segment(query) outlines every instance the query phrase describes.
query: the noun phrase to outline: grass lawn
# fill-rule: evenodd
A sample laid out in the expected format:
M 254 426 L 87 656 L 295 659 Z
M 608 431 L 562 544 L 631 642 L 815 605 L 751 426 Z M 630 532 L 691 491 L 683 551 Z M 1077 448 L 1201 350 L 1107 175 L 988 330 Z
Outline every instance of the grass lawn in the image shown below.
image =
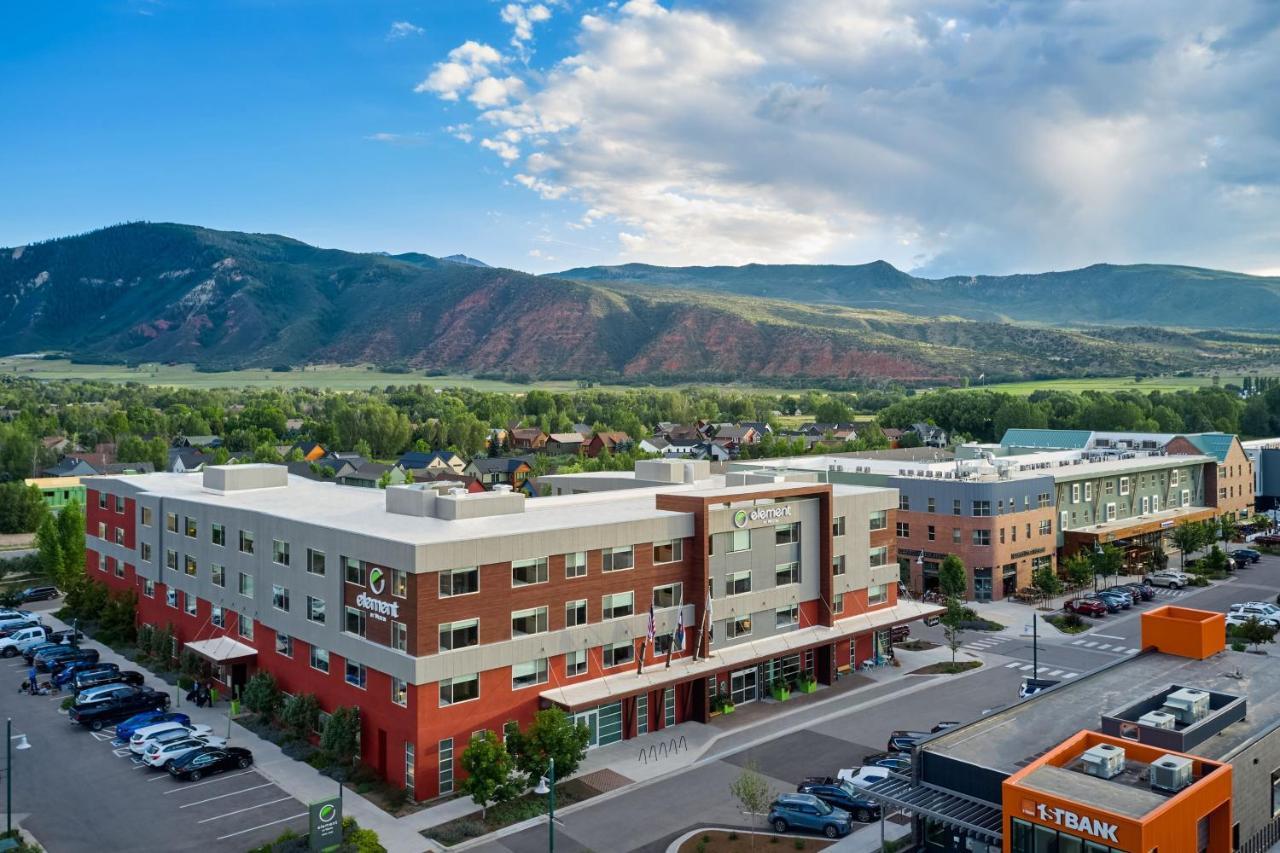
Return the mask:
M 1058 390 L 1079 393 L 1087 390 L 1104 391 L 1134 390 L 1142 392 L 1158 391 L 1171 392 L 1190 390 L 1211 384 L 1211 378 L 1207 376 L 1182 377 L 1170 376 L 1154 377 L 1138 382 L 1131 376 L 1121 377 L 1066 379 L 1002 383 L 985 385 L 977 384 L 969 388 L 985 388 L 990 390 L 1025 396 L 1039 390 Z M 1240 381 L 1240 377 L 1223 376 L 1220 380 L 1224 384 Z
M 490 806 L 483 821 L 479 812 L 423 830 L 421 834 L 447 847 L 547 813 L 547 797 L 532 793 L 528 793 L 520 797 L 502 804 Z M 579 780 L 573 779 L 556 785 L 556 806 L 560 808 L 596 796 L 599 792 Z
M 983 666 L 981 662 L 974 659 L 969 661 L 943 662 L 932 664 L 919 668 L 908 673 L 912 675 L 918 674 L 922 675 L 941 674 L 953 675 Z
M 779 853 L 792 850 L 813 851 L 823 850 L 836 843 L 821 837 L 804 838 L 762 833 L 755 833 L 744 830 L 733 832 L 709 829 L 688 839 L 679 846 L 678 853 L 749 853 L 754 849 L 762 852 Z

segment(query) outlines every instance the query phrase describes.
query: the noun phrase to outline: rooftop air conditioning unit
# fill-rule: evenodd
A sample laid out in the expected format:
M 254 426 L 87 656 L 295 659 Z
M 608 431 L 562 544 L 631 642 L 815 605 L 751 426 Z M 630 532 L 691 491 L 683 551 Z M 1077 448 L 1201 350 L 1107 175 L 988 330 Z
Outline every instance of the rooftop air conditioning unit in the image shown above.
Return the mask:
M 1163 710 L 1175 716 L 1179 722 L 1188 725 L 1195 723 L 1207 716 L 1209 709 L 1209 694 L 1205 691 L 1192 688 L 1182 688 L 1171 693 L 1165 698 Z
M 1150 765 L 1150 784 L 1153 789 L 1175 792 L 1183 789 L 1192 783 L 1193 769 L 1194 765 L 1191 759 L 1181 756 L 1167 754 L 1160 757 Z
M 1109 779 L 1121 773 L 1125 768 L 1125 752 L 1123 748 L 1110 744 L 1103 743 L 1093 747 L 1084 752 L 1081 757 L 1084 773 L 1105 779 Z
M 1155 710 L 1144 714 L 1139 717 L 1138 722 L 1141 725 L 1161 729 L 1175 729 L 1176 719 L 1173 715 L 1163 711 Z

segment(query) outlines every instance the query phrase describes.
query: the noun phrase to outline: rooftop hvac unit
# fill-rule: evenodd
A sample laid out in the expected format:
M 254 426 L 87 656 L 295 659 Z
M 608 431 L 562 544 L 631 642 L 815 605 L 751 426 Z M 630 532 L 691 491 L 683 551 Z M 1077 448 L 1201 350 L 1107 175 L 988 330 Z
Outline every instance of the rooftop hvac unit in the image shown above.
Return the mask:
M 1182 790 L 1191 784 L 1194 764 L 1191 759 L 1181 756 L 1167 754 L 1160 757 L 1150 765 L 1150 784 L 1153 789 L 1157 789 L 1174 792 Z
M 1209 713 L 1209 694 L 1205 691 L 1192 688 L 1182 688 L 1171 693 L 1165 698 L 1163 710 L 1175 716 L 1179 722 L 1190 725 L 1202 719 Z
M 1100 744 L 1085 751 L 1081 757 L 1084 773 L 1108 780 L 1125 770 L 1125 752 L 1123 748 L 1110 744 Z
M 1141 725 L 1161 729 L 1175 729 L 1176 718 L 1173 715 L 1163 711 L 1155 710 L 1144 714 L 1139 717 L 1138 722 Z

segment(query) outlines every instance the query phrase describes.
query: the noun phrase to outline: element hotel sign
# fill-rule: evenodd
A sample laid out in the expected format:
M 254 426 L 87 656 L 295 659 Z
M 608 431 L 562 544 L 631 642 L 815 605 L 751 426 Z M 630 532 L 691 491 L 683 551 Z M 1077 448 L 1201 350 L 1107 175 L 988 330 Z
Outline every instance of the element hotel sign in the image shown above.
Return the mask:
M 746 527 L 750 523 L 757 523 L 772 524 L 792 517 L 792 505 L 787 505 L 760 507 L 749 510 L 743 509 L 736 511 L 733 517 L 733 523 L 736 528 Z
M 398 619 L 398 602 L 390 602 L 381 600 L 362 591 L 357 597 L 355 601 L 356 606 L 369 611 L 373 618 L 385 622 L 387 617 Z M 386 574 L 382 568 L 372 567 L 368 576 L 368 587 L 374 596 L 381 595 L 385 588 Z

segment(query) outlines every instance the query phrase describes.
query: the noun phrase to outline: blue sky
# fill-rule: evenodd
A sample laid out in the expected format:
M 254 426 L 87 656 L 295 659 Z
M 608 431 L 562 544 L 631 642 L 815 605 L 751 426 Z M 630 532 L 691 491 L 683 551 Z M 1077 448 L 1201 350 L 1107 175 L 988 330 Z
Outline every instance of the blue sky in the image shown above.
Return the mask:
M 1171 0 L 1156 12 L 1146 3 L 991 3 L 986 0 L 631 0 L 622 4 L 560 0 L 441 0 L 420 3 L 149 0 L 51 3 L 9 2 L 0 36 L 0 161 L 0 245 L 13 245 L 135 219 L 183 221 L 220 228 L 283 233 L 320 245 L 357 250 L 464 252 L 492 263 L 540 272 L 595 263 L 889 262 L 930 274 L 1033 271 L 1099 262 L 1174 262 L 1280 274 L 1280 93 L 1263 81 L 1280 79 L 1280 3 Z

